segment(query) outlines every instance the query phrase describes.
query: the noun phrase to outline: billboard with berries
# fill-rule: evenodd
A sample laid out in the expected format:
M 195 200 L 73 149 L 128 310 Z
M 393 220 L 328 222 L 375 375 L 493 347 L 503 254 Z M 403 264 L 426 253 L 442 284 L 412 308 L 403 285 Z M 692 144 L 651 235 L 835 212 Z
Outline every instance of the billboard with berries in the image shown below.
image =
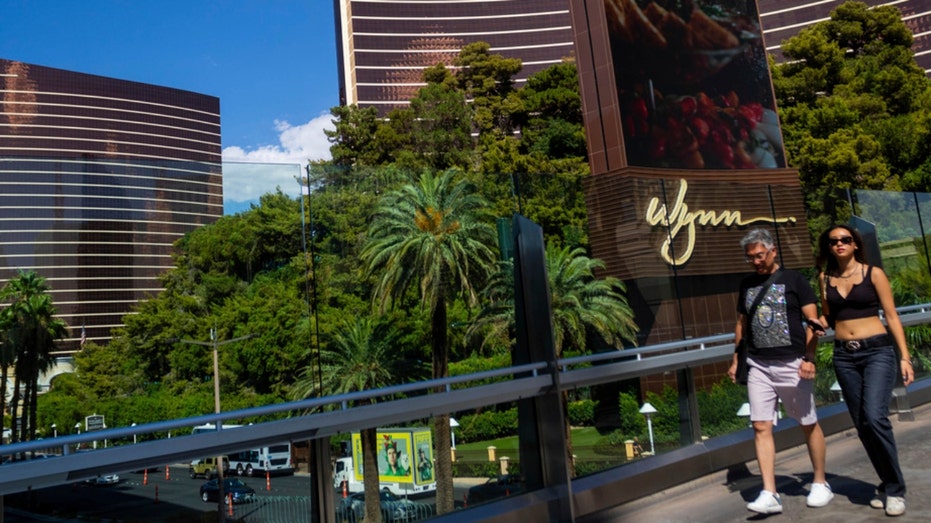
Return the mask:
M 756 4 L 752 1 L 651 0 L 647 2 L 632 0 L 604 0 L 606 17 L 627 155 L 628 165 L 670 168 L 701 169 L 748 169 L 785 167 L 785 161 Z
M 592 176 L 585 181 L 591 253 L 606 263 L 606 273 L 625 280 L 644 344 L 732 330 L 737 282 L 748 270 L 738 243 L 749 227 L 766 227 L 777 234 L 781 264 L 796 268 L 811 266 L 812 258 L 797 171 L 787 165 L 756 0 L 569 0 Z

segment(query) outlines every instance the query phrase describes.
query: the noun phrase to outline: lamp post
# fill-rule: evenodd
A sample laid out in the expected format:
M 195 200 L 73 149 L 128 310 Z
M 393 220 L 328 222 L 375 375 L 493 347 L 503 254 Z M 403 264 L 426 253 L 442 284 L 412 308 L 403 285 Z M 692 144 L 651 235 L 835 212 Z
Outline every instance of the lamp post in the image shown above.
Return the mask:
M 450 416 L 449 420 L 451 436 L 451 447 L 454 451 L 456 449 L 454 428 L 461 426 L 456 419 Z
M 745 417 L 749 419 L 751 413 L 750 410 L 750 404 L 746 402 L 741 405 L 736 414 L 740 417 Z M 748 425 L 752 426 L 752 422 L 748 421 Z
M 650 454 L 655 455 L 654 437 L 653 432 L 651 419 L 652 415 L 658 412 L 649 402 L 645 402 L 641 408 L 640 408 L 639 412 L 645 416 L 647 422 L 650 446 Z
M 837 380 L 835 380 L 829 390 L 838 397 L 838 401 L 843 402 L 844 400 L 842 393 L 842 389 Z
M 174 342 L 175 341 L 195 345 L 211 347 L 212 349 L 215 413 L 221 413 L 220 400 L 219 369 L 218 362 L 218 350 L 220 346 L 256 337 L 254 333 L 218 342 L 216 328 L 212 328 L 210 331 L 211 342 L 205 342 L 194 340 L 172 338 L 166 341 Z M 225 522 L 224 507 L 224 490 L 223 457 L 218 455 L 215 459 L 215 464 L 217 473 L 218 491 L 218 521 L 221 523 Z M 217 430 L 221 429 L 219 420 L 217 420 Z
M 53 423 L 51 426 L 51 427 L 53 431 L 53 437 L 57 438 L 57 424 Z
M 133 434 L 133 441 L 135 445 L 137 442 L 137 436 L 135 432 Z M 131 427 L 135 427 L 137 425 L 134 421 L 131 425 Z

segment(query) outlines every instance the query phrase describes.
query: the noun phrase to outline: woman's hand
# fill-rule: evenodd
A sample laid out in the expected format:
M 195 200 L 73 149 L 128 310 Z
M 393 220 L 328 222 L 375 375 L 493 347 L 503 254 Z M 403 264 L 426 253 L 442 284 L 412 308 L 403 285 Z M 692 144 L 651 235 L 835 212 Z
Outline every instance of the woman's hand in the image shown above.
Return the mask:
M 733 383 L 736 383 L 736 378 L 737 364 L 736 357 L 730 366 L 727 372 L 727 376 L 730 378 Z
M 907 386 L 914 381 L 914 370 L 910 359 L 902 358 L 900 361 L 900 366 L 904 385 Z

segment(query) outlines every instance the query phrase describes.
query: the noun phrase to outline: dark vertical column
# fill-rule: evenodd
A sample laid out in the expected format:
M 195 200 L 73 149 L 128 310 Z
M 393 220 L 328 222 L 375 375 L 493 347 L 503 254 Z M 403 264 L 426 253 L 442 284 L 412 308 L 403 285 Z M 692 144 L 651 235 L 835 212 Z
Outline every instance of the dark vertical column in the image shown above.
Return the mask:
M 559 385 L 553 334 L 551 302 L 546 271 L 544 243 L 541 226 L 515 213 L 513 225 L 515 248 L 514 257 L 516 346 L 512 358 L 515 365 L 540 362 L 546 362 L 553 377 L 553 387 L 545 394 L 518 402 L 518 416 L 521 472 L 529 490 L 553 487 L 561 490 L 559 498 L 551 508 L 551 521 L 567 522 L 575 520 L 568 464 L 564 406 Z
M 688 368 L 677 371 L 678 400 L 679 412 L 680 444 L 684 446 L 693 444 L 701 441 L 701 427 L 693 369 Z
M 311 503 L 311 523 L 323 523 L 331 521 L 336 509 L 334 501 L 333 488 L 328 480 L 332 475 L 328 438 L 315 439 L 310 442 L 310 457 Z

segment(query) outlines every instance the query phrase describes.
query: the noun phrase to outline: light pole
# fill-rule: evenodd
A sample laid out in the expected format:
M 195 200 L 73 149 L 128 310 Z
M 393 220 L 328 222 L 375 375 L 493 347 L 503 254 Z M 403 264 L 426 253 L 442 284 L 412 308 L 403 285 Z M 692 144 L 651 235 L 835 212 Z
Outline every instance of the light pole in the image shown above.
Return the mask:
M 211 342 L 204 342 L 195 340 L 181 339 L 171 339 L 167 341 L 177 341 L 195 345 L 211 347 L 212 349 L 214 390 L 215 402 L 215 413 L 221 413 L 218 356 L 218 350 L 220 346 L 256 337 L 255 333 L 234 338 L 220 342 L 217 338 L 216 328 L 212 328 L 210 331 Z M 218 491 L 218 521 L 221 523 L 225 522 L 224 507 L 224 489 L 223 456 L 216 456 L 215 463 L 217 473 Z M 217 430 L 221 430 L 221 423 L 217 419 Z
M 639 412 L 645 416 L 647 421 L 649 438 L 650 446 L 650 454 L 655 455 L 654 439 L 652 425 L 651 416 L 659 411 L 648 402 L 645 402 L 641 408 Z
M 749 419 L 751 412 L 749 403 L 746 402 L 741 405 L 736 414 L 740 417 L 745 417 Z M 752 426 L 752 422 L 748 422 L 748 426 Z
M 51 427 L 53 431 L 53 437 L 57 438 L 57 424 L 53 423 L 51 426 Z
M 137 436 L 135 432 L 133 434 L 133 441 L 135 445 L 137 442 Z M 134 421 L 131 425 L 131 427 L 135 427 L 137 425 Z

